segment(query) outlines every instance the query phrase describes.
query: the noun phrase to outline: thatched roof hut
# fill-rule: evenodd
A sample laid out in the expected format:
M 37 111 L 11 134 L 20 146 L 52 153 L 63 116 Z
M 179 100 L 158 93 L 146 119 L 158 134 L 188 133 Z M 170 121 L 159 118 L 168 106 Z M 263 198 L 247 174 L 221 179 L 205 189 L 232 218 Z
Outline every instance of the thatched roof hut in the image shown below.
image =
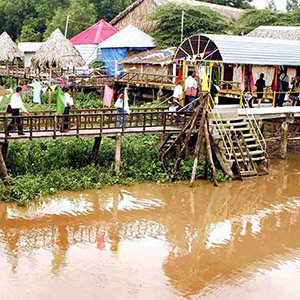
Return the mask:
M 219 13 L 227 18 L 228 20 L 233 21 L 239 18 L 244 12 L 244 10 L 227 6 L 211 3 L 199 1 L 191 0 L 136 0 L 134 3 L 118 14 L 115 18 L 111 20 L 110 24 L 114 26 L 119 30 L 124 28 L 128 25 L 131 24 L 148 34 L 153 32 L 156 22 L 149 18 L 150 14 L 155 11 L 158 7 L 171 4 L 179 5 L 183 5 L 198 6 L 207 7 Z
M 4 31 L 0 36 L 0 60 L 1 62 L 6 61 L 12 62 L 14 59 L 18 59 L 20 60 L 22 59 L 22 55 L 19 49 L 15 43 L 13 41 L 6 31 Z
M 300 41 L 300 26 L 260 26 L 248 34 L 248 36 L 253 37 L 268 38 L 284 40 L 295 40 Z
M 56 69 L 65 69 L 84 66 L 85 62 L 82 57 L 78 51 L 67 38 L 66 39 L 59 29 L 56 29 L 51 35 L 47 41 L 39 48 L 33 57 L 32 62 L 34 68 L 47 69 L 53 68 Z

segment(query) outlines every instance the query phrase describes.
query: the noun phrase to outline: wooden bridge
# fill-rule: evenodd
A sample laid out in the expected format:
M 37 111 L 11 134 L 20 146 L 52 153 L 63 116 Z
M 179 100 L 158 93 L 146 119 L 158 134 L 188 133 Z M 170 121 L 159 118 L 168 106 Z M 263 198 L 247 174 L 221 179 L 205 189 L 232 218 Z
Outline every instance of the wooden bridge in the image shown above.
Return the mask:
M 164 108 L 146 108 L 140 109 L 133 109 L 129 115 L 115 113 L 115 110 L 111 109 L 79 110 L 73 110 L 69 117 L 69 130 L 65 132 L 60 131 L 65 121 L 63 116 L 57 116 L 54 111 L 40 112 L 35 112 L 28 116 L 23 116 L 19 117 L 23 128 L 24 135 L 19 135 L 16 131 L 8 135 L 7 128 L 13 119 L 15 129 L 18 117 L 12 117 L 5 114 L 0 115 L 0 141 L 19 140 L 27 140 L 54 139 L 71 137 L 75 138 L 96 137 L 113 137 L 120 133 L 123 135 L 142 134 L 169 133 L 173 133 L 180 132 L 191 116 L 191 112 L 170 113 Z

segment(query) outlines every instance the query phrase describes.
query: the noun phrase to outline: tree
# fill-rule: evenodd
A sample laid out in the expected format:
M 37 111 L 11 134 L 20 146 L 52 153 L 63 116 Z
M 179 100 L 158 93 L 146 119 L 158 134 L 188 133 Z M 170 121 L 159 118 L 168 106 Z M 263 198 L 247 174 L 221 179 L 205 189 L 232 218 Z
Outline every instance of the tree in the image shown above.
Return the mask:
M 246 11 L 234 24 L 234 28 L 233 30 L 235 34 L 246 34 L 252 31 L 256 28 L 260 26 L 271 26 L 282 25 L 280 26 L 288 25 L 292 25 L 295 20 L 291 18 L 288 14 L 267 9 L 264 10 L 252 9 Z
M 66 21 L 68 15 L 70 17 L 67 38 L 71 38 L 85 29 L 96 22 L 96 9 L 93 3 L 88 0 L 70 0 L 70 5 L 66 9 L 58 8 L 50 23 L 48 25 L 43 38 L 48 38 L 53 31 L 58 28 L 63 32 L 65 31 Z
M 251 2 L 252 4 L 253 0 L 204 0 L 205 3 L 206 2 L 213 3 L 222 5 L 234 7 L 238 8 L 242 8 L 246 9 L 247 8 L 251 8 Z M 203 0 L 199 0 L 202 1 L 204 1 Z
M 136 0 L 100 0 L 102 1 L 96 0 L 90 0 L 91 3 L 94 3 L 95 6 L 97 11 L 97 15 L 98 19 L 102 19 L 102 18 L 108 21 L 109 21 L 115 17 L 118 13 L 122 11 L 133 3 Z
M 193 34 L 202 33 L 225 33 L 228 28 L 228 24 L 226 18 L 222 16 L 217 12 L 205 7 L 179 6 L 173 4 L 171 5 L 167 5 L 160 7 L 152 14 L 151 18 L 159 23 L 155 26 L 155 31 L 153 35 L 157 47 L 179 46 L 181 39 L 181 25 L 182 11 L 185 11 L 184 33 L 184 37 L 188 37 Z
M 277 11 L 277 6 L 276 8 L 275 0 L 268 0 L 268 2 L 267 9 L 275 11 Z
M 291 11 L 298 7 L 299 5 L 300 7 L 300 0 L 287 0 L 287 4 L 286 7 L 287 11 Z

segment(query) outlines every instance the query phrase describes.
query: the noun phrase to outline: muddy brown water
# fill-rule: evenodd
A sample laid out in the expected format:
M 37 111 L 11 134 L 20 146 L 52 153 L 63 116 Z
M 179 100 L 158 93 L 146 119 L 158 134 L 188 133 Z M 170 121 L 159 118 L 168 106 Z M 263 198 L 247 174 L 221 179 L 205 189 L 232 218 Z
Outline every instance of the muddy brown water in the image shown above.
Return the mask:
M 38 204 L 34 203 L 25 209 L 0 203 L 0 300 L 113 299 L 267 299 L 300 299 L 300 155 L 296 154 L 288 157 L 287 161 L 272 161 L 270 175 L 243 182 L 238 181 L 226 183 L 215 189 L 209 182 L 199 181 L 194 189 L 190 189 L 187 182 L 167 185 L 143 184 L 127 187 L 116 186 L 90 191 L 60 193 Z

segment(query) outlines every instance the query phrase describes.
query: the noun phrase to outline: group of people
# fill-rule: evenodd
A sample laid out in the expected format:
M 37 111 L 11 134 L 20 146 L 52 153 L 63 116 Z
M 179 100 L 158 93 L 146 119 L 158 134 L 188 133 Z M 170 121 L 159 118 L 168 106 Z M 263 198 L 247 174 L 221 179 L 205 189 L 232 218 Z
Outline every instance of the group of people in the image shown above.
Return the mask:
M 289 77 L 287 73 L 287 69 L 285 67 L 276 78 L 276 82 L 272 81 L 273 92 L 275 92 L 275 106 L 282 107 L 284 103 L 287 98 L 287 93 L 289 93 L 289 98 L 292 106 L 300 106 L 300 78 L 298 75 L 289 82 Z M 255 83 L 258 105 L 260 108 L 263 99 L 266 86 L 265 77 L 264 73 L 261 73 L 259 78 Z M 253 100 L 251 84 L 251 78 L 252 74 L 249 70 L 246 77 L 245 76 L 245 81 L 244 100 L 248 102 L 250 108 L 254 107 L 253 106 Z
M 199 103 L 198 99 L 199 95 L 199 77 L 194 73 L 190 71 L 189 73 L 188 71 L 188 76 L 185 81 L 185 97 L 184 102 L 186 105 L 188 111 L 193 111 L 194 109 Z M 173 112 L 177 110 L 181 107 L 181 103 L 183 95 L 183 93 L 182 80 L 180 80 L 176 87 L 174 89 L 173 95 L 173 99 L 169 105 L 169 112 Z M 215 97 L 219 92 L 220 88 L 216 85 L 215 81 L 212 79 L 210 91 L 210 93 L 213 99 L 215 99 Z
M 23 128 L 21 121 L 20 114 L 20 110 L 27 115 L 29 115 L 29 113 L 25 107 L 23 103 L 21 95 L 22 93 L 22 89 L 21 87 L 17 87 L 14 94 L 11 96 L 9 106 L 8 104 L 7 112 L 11 113 L 13 118 L 7 128 L 7 136 L 10 136 L 10 132 L 14 129 L 14 124 L 16 124 L 18 132 L 18 135 L 24 135 Z M 69 114 L 70 110 L 74 104 L 73 98 L 71 96 L 71 89 L 67 86 L 66 85 L 63 89 L 64 93 L 64 112 L 63 123 L 60 129 L 61 132 L 65 132 L 69 130 Z

